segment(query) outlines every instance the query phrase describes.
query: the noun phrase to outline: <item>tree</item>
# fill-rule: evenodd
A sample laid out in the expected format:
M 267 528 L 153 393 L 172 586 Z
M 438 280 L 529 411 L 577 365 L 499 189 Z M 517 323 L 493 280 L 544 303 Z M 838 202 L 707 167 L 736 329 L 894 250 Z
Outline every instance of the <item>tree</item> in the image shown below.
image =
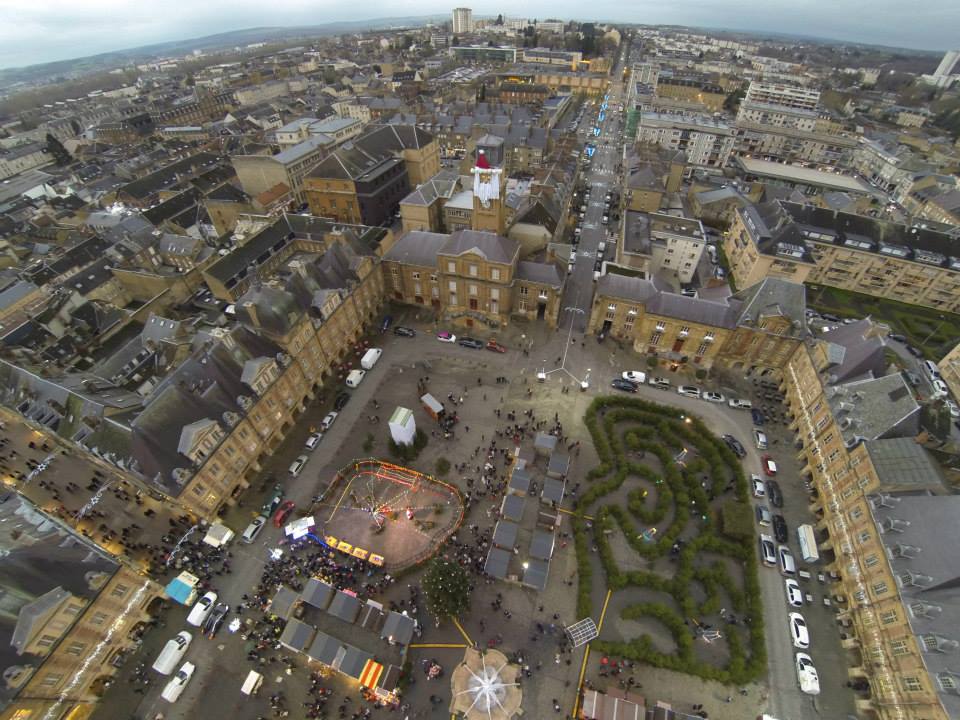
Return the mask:
M 51 134 L 47 132 L 45 150 L 53 156 L 57 165 L 66 165 L 72 161 L 72 157 L 60 141 Z
M 428 610 L 437 618 L 438 624 L 441 618 L 458 616 L 470 607 L 470 585 L 468 576 L 461 566 L 443 557 L 436 557 L 431 562 L 424 576 L 423 585 L 427 598 Z
M 439 457 L 436 462 L 436 469 L 437 475 L 441 476 L 445 476 L 449 471 L 451 467 L 449 460 L 444 457 Z
M 495 24 L 498 26 L 502 26 L 504 23 L 503 15 L 502 14 L 498 14 Z

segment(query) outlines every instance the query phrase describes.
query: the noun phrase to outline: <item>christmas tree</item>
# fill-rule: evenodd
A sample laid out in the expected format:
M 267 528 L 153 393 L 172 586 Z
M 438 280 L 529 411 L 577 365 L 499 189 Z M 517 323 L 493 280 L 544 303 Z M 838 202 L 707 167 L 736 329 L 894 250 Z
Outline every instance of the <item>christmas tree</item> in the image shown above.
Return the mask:
M 457 564 L 443 557 L 436 557 L 430 564 L 424 577 L 423 585 L 427 598 L 429 611 L 438 619 L 449 616 L 457 616 L 469 608 L 470 600 L 470 586 L 469 579 L 465 571 Z

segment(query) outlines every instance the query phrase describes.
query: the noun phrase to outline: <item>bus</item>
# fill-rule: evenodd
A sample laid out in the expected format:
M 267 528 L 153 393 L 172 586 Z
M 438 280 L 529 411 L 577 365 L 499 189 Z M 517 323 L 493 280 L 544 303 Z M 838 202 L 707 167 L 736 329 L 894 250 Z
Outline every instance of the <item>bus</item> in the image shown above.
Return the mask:
M 799 525 L 796 531 L 802 557 L 804 561 L 809 563 L 816 562 L 819 558 L 816 541 L 812 525 Z

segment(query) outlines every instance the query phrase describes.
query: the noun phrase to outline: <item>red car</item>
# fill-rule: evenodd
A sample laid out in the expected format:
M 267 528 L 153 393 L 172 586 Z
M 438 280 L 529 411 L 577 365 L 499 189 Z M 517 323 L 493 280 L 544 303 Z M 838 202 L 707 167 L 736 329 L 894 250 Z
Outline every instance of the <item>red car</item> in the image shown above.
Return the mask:
M 295 503 L 291 500 L 284 501 L 274 515 L 274 525 L 278 528 L 282 527 L 292 513 L 295 507 Z
M 763 455 L 762 458 L 763 468 L 766 475 L 771 477 L 777 475 L 777 466 L 775 462 L 770 455 Z
M 496 352 L 501 353 L 505 353 L 508 349 L 506 347 L 500 344 L 495 340 L 491 338 L 486 345 L 486 349 Z

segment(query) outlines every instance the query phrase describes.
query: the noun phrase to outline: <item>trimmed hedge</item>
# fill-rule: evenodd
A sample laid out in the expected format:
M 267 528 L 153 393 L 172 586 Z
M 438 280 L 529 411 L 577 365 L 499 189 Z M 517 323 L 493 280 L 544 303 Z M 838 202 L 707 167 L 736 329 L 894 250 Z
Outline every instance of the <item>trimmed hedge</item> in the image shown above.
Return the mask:
M 573 505 L 578 514 L 593 514 L 592 532 L 582 517 L 574 517 L 573 530 L 578 569 L 577 607 L 580 618 L 593 615 L 592 591 L 595 581 L 590 555 L 594 545 L 609 588 L 615 590 L 637 587 L 670 595 L 680 612 L 663 603 L 640 603 L 623 608 L 622 617 L 637 620 L 653 618 L 668 630 L 677 648 L 673 653 L 660 653 L 646 635 L 623 642 L 593 641 L 595 648 L 604 653 L 731 684 L 744 684 L 766 673 L 762 609 L 753 542 L 752 512 L 746 478 L 736 456 L 697 418 L 683 419 L 678 410 L 635 398 L 605 396 L 594 399 L 584 418 L 600 462 L 586 474 L 589 484 Z M 693 622 L 695 618 L 717 614 L 723 606 L 748 619 L 746 644 L 740 634 L 744 625 L 725 627 L 722 636 L 730 660 L 721 669 L 696 658 Z M 650 561 L 669 556 L 676 562 L 673 577 L 645 570 L 627 572 L 618 567 L 608 537 L 618 529 L 634 552 Z M 627 484 L 626 503 L 603 503 L 603 498 Z M 710 508 L 712 502 L 725 493 L 729 494 L 716 518 Z M 729 570 L 729 562 L 737 565 L 743 575 L 742 588 Z M 642 460 L 647 456 L 656 459 L 663 471 L 658 473 Z M 683 448 L 689 451 L 683 467 L 674 459 Z M 701 560 L 705 552 L 722 558 L 707 564 Z M 696 584 L 702 589 L 702 601 L 692 591 Z M 697 529 L 696 537 L 689 538 L 691 525 Z M 687 541 L 673 548 L 686 535 Z

